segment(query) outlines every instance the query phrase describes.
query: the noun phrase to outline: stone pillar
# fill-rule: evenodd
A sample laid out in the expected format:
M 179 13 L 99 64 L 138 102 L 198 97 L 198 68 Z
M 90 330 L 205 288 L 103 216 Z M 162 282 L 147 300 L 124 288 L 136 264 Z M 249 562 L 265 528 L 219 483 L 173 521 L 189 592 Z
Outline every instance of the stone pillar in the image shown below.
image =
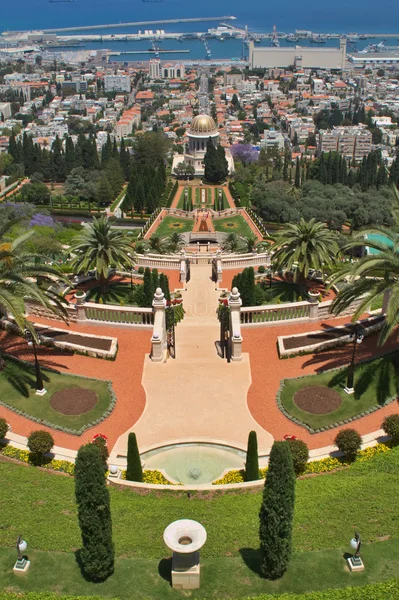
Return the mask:
M 239 292 L 237 288 L 233 288 L 229 297 L 228 303 L 230 310 L 230 330 L 231 352 L 231 361 L 238 361 L 242 360 L 242 343 L 243 339 L 241 335 L 241 325 L 240 314 L 242 303 Z
M 223 273 L 222 268 L 221 252 L 219 249 L 216 254 L 217 275 L 217 283 L 222 282 Z
M 74 296 L 76 300 L 76 306 L 75 304 L 76 312 L 77 322 L 82 322 L 86 321 L 85 305 L 86 299 L 87 294 L 84 292 L 80 294 L 75 292 Z
M 186 275 L 187 277 L 186 268 L 186 254 L 184 250 L 181 251 L 180 262 L 180 282 L 186 282 Z
M 154 297 L 153 304 L 152 302 L 154 313 L 154 321 L 153 332 L 151 340 L 152 347 L 151 352 L 151 360 L 154 362 L 163 362 L 166 345 L 166 300 L 162 291 L 161 288 L 157 288 Z
M 312 320 L 318 320 L 318 315 L 319 303 L 317 299 L 316 302 L 314 302 L 310 301 L 309 319 Z

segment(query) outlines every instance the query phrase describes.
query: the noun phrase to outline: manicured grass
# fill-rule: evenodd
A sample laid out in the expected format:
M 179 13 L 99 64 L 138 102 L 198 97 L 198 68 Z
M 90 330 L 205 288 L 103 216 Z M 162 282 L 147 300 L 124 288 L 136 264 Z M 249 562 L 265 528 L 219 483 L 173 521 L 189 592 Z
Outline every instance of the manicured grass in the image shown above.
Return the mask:
M 212 200 L 212 190 L 213 189 L 209 188 L 207 190 L 207 202 L 209 206 L 211 206 L 213 205 Z
M 32 416 L 55 425 L 72 429 L 77 431 L 102 416 L 109 406 L 111 398 L 107 383 L 100 381 L 87 379 L 76 376 L 52 372 L 42 368 L 42 374 L 47 394 L 41 397 L 35 395 L 35 372 L 34 367 L 6 358 L 6 367 L 0 374 L 0 399 L 13 408 L 24 412 Z M 98 401 L 94 408 L 85 414 L 76 416 L 64 415 L 54 410 L 50 404 L 51 395 L 60 390 L 77 386 L 95 391 L 98 397 Z M 32 422 L 32 429 L 40 429 L 40 424 Z
M 355 373 L 355 393 L 351 395 L 346 394 L 344 390 L 347 379 L 347 368 L 337 369 L 316 375 L 308 376 L 297 379 L 289 379 L 285 380 L 280 397 L 283 405 L 288 413 L 315 429 L 329 425 L 360 414 L 364 411 L 379 404 L 383 405 L 388 399 L 396 396 L 398 388 L 398 371 L 397 366 L 399 359 L 399 353 L 392 353 L 376 360 L 358 364 Z M 342 400 L 340 407 L 331 413 L 320 415 L 311 414 L 298 408 L 294 402 L 295 393 L 302 388 L 315 385 L 325 386 L 338 392 Z
M 216 231 L 227 233 L 233 232 L 241 236 L 246 237 L 252 237 L 253 233 L 244 218 L 240 215 L 230 217 L 214 219 L 213 222 Z
M 161 237 L 165 236 L 170 235 L 174 232 L 182 233 L 191 231 L 195 222 L 191 219 L 178 218 L 170 216 L 165 217 L 156 230 L 156 234 Z
M 117 196 L 112 203 L 110 208 L 111 208 L 112 211 L 116 209 L 118 204 L 125 195 L 126 193 L 126 188 L 124 185 L 122 189 L 120 192 Z
M 197 187 L 195 190 L 195 202 L 196 206 L 200 206 L 201 204 L 200 192 L 200 188 Z
M 101 294 L 99 286 L 93 288 L 88 291 L 87 300 L 97 303 L 102 299 L 103 302 L 109 304 L 114 304 L 119 305 L 121 301 L 127 306 L 132 306 L 136 305 L 130 302 L 131 288 L 130 283 L 116 283 L 108 286 L 108 290 L 105 294 Z
M 344 547 L 356 529 L 360 532 L 365 543 L 378 541 L 383 536 L 399 538 L 398 515 L 396 498 L 399 480 L 399 447 L 390 451 L 337 472 L 303 479 L 297 481 L 293 541 L 295 552 L 332 549 Z M 165 527 L 175 519 L 192 518 L 202 523 L 207 530 L 208 538 L 201 554 L 202 558 L 239 557 L 240 548 L 258 548 L 258 515 L 261 502 L 261 491 L 245 492 L 206 492 L 203 497 L 192 493 L 190 498 L 182 491 L 159 491 L 137 494 L 128 489 L 110 487 L 113 531 L 117 557 L 159 559 L 167 555 L 162 536 Z M 54 474 L 29 466 L 0 462 L 1 483 L 0 506 L 1 521 L 0 534 L 0 546 L 12 547 L 21 531 L 33 549 L 71 552 L 80 547 L 80 536 L 77 522 L 73 478 Z
M 362 546 L 362 555 L 366 570 L 353 576 L 347 569 L 344 555 L 350 548 L 345 545 L 346 538 L 339 549 L 317 552 L 294 553 L 287 572 L 279 581 L 268 581 L 258 576 L 259 553 L 253 548 L 241 548 L 237 556 L 228 558 L 201 558 L 201 586 L 199 590 L 191 591 L 188 597 L 195 598 L 226 599 L 252 596 L 256 594 L 294 592 L 298 593 L 349 586 L 360 586 L 395 578 L 399 568 L 399 539 Z M 171 589 L 169 581 L 171 562 L 170 558 L 171 552 L 165 547 L 162 560 L 121 558 L 116 561 L 114 574 L 104 583 L 92 583 L 83 578 L 74 554 L 42 552 L 28 549 L 28 555 L 31 562 L 30 570 L 26 576 L 17 576 L 11 571 L 15 560 L 15 550 L 10 548 L 0 548 L 0 564 L 1 586 L 16 592 L 55 592 L 69 595 L 93 595 L 112 598 L 143 600 L 187 597 L 187 593 Z
M 184 205 L 185 191 L 185 187 L 177 188 L 182 190 L 181 191 L 179 199 L 177 204 L 177 208 L 183 210 L 184 210 Z

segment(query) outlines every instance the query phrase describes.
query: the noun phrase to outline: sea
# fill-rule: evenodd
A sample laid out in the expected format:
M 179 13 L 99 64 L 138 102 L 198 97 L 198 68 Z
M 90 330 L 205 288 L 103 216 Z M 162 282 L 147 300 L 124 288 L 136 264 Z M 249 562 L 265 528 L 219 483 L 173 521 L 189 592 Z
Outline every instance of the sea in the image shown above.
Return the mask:
M 92 25 L 161 19 L 224 16 L 232 15 L 238 18 L 230 24 L 240 27 L 248 26 L 249 31 L 270 32 L 275 24 L 278 31 L 289 33 L 299 29 L 308 30 L 319 33 L 398 33 L 398 38 L 389 38 L 384 42 L 388 46 L 399 46 L 399 0 L 386 0 L 377 5 L 370 0 L 335 0 L 331 2 L 320 0 L 286 0 L 282 2 L 267 2 L 262 0 L 165 0 L 156 2 L 139 0 L 76 0 L 69 2 L 42 0 L 20 0 L 13 2 L 1 0 L 0 31 L 38 29 Z M 92 34 L 131 33 L 146 29 L 163 29 L 167 32 L 206 32 L 208 28 L 218 27 L 219 22 L 204 22 L 191 23 L 159 24 L 136 27 L 87 31 Z M 188 49 L 190 53 L 172 54 L 162 54 L 163 59 L 183 60 L 205 58 L 205 48 L 203 42 L 196 40 L 165 40 L 158 46 L 164 50 L 175 50 Z M 239 58 L 244 53 L 241 40 L 224 40 L 210 39 L 208 43 L 212 58 Z M 134 60 L 148 60 L 149 41 L 136 42 L 86 43 L 85 48 L 96 49 L 107 47 L 112 50 L 140 50 L 144 55 L 136 55 Z M 360 50 L 370 43 L 378 43 L 381 39 L 358 41 L 355 49 Z M 329 40 L 322 47 L 338 45 L 338 40 Z M 300 40 L 299 45 L 306 45 L 305 40 Z M 289 44 L 282 40 L 281 46 Z M 127 60 L 122 55 L 118 60 Z M 270 44 L 264 40 L 263 45 Z

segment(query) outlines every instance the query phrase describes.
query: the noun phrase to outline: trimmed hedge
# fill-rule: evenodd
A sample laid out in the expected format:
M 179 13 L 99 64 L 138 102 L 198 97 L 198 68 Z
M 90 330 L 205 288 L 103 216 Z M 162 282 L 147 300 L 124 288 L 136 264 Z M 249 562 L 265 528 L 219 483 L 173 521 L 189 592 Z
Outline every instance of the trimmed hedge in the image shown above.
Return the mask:
M 367 600 L 399 600 L 399 579 L 391 579 L 380 583 L 354 587 L 350 587 L 334 589 L 297 595 L 298 594 L 268 595 L 264 594 L 254 597 L 248 597 L 244 600 Z M 38 592 L 31 592 L 24 594 L 3 591 L 5 592 L 0 592 L 0 600 L 104 600 L 104 598 L 99 596 L 61 596 L 54 593 Z M 132 594 L 132 600 L 134 600 L 134 591 Z

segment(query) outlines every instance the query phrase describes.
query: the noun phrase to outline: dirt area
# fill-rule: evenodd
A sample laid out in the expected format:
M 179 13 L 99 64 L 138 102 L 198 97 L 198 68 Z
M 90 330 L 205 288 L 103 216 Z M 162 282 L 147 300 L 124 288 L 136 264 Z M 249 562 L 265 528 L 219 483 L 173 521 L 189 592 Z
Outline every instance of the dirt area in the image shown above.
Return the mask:
M 65 415 L 79 415 L 84 414 L 92 410 L 97 403 L 98 397 L 94 391 L 79 387 L 71 387 L 54 393 L 50 400 L 50 404 L 53 409 L 58 412 Z
M 334 339 L 337 339 L 347 335 L 353 333 L 353 326 L 347 326 L 339 329 L 331 329 L 327 331 L 306 334 L 302 336 L 288 338 L 284 339 L 284 349 L 289 350 L 309 346 Z M 383 319 L 383 317 L 378 317 L 369 322 L 368 326 L 374 325 Z
M 111 340 L 98 337 L 87 337 L 74 333 L 55 331 L 51 329 L 38 327 L 37 330 L 40 335 L 51 338 L 55 342 L 67 342 L 71 344 L 82 346 L 99 350 L 109 351 L 111 348 Z
M 321 415 L 330 413 L 338 409 L 341 404 L 342 400 L 338 392 L 325 386 L 308 386 L 295 393 L 294 400 L 295 405 L 302 410 L 311 414 L 317 414 Z

